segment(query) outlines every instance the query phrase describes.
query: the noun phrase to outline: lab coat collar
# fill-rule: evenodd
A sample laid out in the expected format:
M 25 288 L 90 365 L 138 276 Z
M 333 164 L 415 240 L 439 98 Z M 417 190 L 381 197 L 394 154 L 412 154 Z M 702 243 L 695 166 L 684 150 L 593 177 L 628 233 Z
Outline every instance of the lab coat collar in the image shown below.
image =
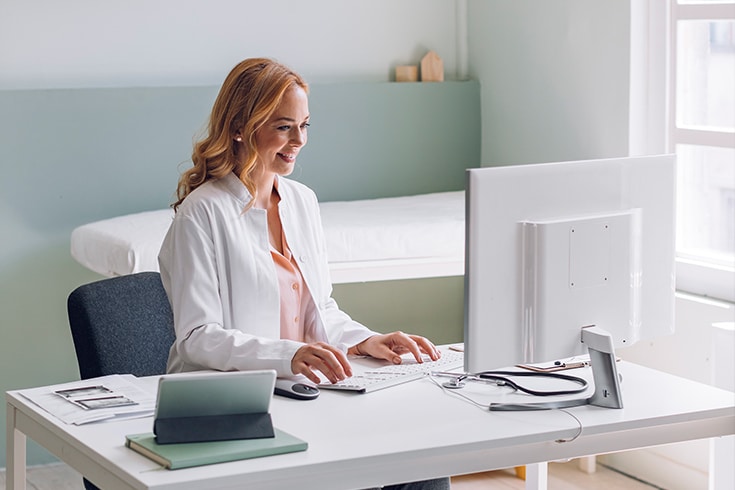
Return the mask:
M 223 185 L 228 192 L 234 196 L 237 200 L 241 202 L 244 208 L 252 200 L 252 196 L 243 183 L 233 171 L 220 179 Z

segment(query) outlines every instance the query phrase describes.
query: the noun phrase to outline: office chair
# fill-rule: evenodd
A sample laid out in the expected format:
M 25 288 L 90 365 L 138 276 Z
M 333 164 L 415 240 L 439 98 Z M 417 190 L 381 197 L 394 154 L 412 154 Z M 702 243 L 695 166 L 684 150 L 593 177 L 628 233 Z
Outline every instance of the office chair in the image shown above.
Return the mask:
M 81 378 L 85 379 L 114 374 L 131 374 L 138 376 L 165 374 L 169 350 L 175 339 L 172 310 L 158 272 L 142 272 L 101 280 L 80 286 L 69 295 L 67 303 L 68 316 Z M 84 485 L 87 490 L 97 490 L 95 486 L 84 478 Z
M 67 305 L 69 320 L 81 378 L 85 379 L 113 374 L 132 374 L 136 376 L 165 374 L 169 350 L 175 338 L 172 311 L 158 272 L 142 272 L 134 274 L 105 279 L 80 286 L 69 295 Z

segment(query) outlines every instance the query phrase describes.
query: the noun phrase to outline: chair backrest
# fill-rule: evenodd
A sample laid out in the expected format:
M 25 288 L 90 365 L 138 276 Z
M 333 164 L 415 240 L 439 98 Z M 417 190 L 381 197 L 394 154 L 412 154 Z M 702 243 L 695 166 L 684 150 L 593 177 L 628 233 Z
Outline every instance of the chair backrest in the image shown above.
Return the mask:
M 105 279 L 80 286 L 69 295 L 67 305 L 69 320 L 81 377 L 83 379 L 113 374 L 132 374 L 138 376 L 165 374 L 169 350 L 175 338 L 172 311 L 158 272 L 142 272 L 134 274 Z

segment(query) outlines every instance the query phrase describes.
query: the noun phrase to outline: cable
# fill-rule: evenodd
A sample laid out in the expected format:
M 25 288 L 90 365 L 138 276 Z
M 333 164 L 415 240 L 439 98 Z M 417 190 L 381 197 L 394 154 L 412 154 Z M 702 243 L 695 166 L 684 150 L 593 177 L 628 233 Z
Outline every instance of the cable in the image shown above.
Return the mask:
M 564 409 L 559 409 L 560 411 L 565 413 L 572 417 L 577 423 L 579 427 L 577 434 L 570 439 L 557 439 L 553 442 L 560 443 L 567 443 L 572 442 L 581 436 L 583 429 L 583 425 L 580 419 L 568 410 Z

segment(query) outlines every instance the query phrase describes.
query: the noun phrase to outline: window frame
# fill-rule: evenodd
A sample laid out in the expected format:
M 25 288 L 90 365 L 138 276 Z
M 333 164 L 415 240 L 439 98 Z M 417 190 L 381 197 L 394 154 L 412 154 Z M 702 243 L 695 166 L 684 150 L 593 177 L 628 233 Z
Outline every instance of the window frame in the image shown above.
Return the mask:
M 631 60 L 630 155 L 674 153 L 677 145 L 686 145 L 735 148 L 735 132 L 712 129 L 677 127 L 676 119 L 677 69 L 677 29 L 679 20 L 735 20 L 735 1 L 702 3 L 680 3 L 676 0 L 631 0 Z M 712 264 L 699 259 L 684 256 L 677 250 L 676 269 L 676 290 L 735 303 L 735 266 Z

